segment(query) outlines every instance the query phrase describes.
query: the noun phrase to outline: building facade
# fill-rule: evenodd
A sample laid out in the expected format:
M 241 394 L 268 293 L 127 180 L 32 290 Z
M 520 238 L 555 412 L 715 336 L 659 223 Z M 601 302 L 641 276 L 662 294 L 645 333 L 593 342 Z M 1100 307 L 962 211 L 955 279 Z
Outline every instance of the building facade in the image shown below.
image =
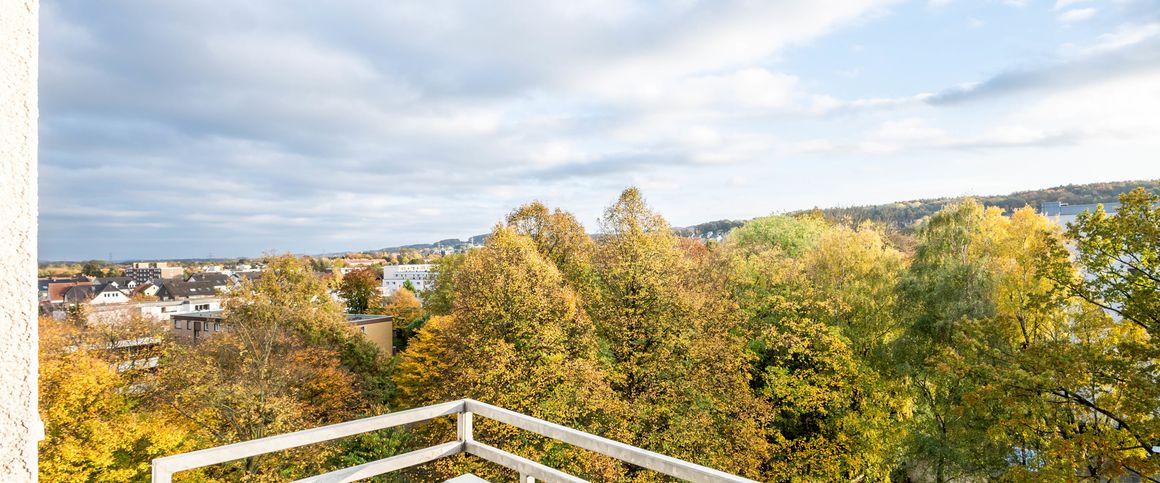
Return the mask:
M 133 266 L 125 270 L 125 275 L 139 282 L 143 282 L 156 279 L 178 279 L 184 277 L 184 269 L 179 266 L 171 265 L 167 262 L 135 262 Z
M 1102 205 L 1105 212 L 1110 215 L 1114 215 L 1120 206 L 1120 202 L 1111 202 L 1095 204 L 1079 204 L 1073 205 L 1060 202 L 1041 202 L 1039 212 L 1066 229 L 1067 225 L 1075 221 L 1078 215 L 1084 212 L 1095 212 L 1097 208 Z
M 187 343 L 196 343 L 210 337 L 214 334 L 230 330 L 224 319 L 223 311 L 219 309 L 175 314 L 171 315 L 172 325 L 172 330 L 175 340 Z M 391 316 L 360 314 L 347 314 L 346 318 L 351 330 L 359 332 L 388 355 L 393 355 L 393 345 L 394 339 L 393 322 Z
M 434 281 L 435 274 L 433 264 L 409 264 L 407 265 L 392 265 L 383 267 L 383 278 L 382 291 L 384 295 L 391 295 L 409 281 L 415 288 L 417 292 L 429 289 Z

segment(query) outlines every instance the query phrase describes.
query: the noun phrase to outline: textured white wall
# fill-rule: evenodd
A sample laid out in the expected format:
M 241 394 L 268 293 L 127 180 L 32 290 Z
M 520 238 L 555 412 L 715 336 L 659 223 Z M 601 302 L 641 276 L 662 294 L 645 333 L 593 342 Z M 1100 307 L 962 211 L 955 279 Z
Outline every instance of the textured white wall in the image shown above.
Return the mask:
M 37 139 L 38 0 L 0 0 L 0 482 L 36 481 L 37 471 L 37 440 L 41 429 L 37 412 L 37 351 L 36 298 L 35 294 L 37 229 Z

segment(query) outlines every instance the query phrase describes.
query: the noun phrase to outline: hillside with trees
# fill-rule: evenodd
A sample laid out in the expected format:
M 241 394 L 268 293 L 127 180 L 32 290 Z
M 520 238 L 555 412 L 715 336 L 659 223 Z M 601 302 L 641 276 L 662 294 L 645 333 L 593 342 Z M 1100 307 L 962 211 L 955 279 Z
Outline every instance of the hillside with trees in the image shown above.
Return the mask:
M 1025 191 L 1002 195 L 972 197 L 980 204 L 987 207 L 997 207 L 1008 213 L 1027 206 L 1037 210 L 1042 202 L 1060 202 L 1068 204 L 1090 204 L 1116 201 L 1120 195 L 1138 188 L 1144 188 L 1147 192 L 1155 194 L 1160 193 L 1160 187 L 1155 180 L 1137 180 L 1060 186 L 1042 189 Z M 908 228 L 918 221 L 934 214 L 951 204 L 962 200 L 966 197 L 947 197 L 942 198 L 902 201 L 888 204 L 825 208 L 820 209 L 828 218 L 846 220 L 852 223 L 871 221 L 884 224 L 896 228 Z

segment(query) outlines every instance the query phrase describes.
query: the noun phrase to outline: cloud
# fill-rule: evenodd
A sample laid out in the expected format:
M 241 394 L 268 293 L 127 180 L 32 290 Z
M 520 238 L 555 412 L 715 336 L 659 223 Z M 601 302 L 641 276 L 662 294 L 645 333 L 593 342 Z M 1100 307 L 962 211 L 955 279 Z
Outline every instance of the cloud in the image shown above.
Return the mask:
M 330 252 L 331 233 L 346 232 L 341 239 L 366 247 L 466 235 L 485 230 L 512 205 L 543 192 L 558 192 L 574 185 L 621 185 L 624 178 L 657 168 L 735 162 L 767 148 L 766 137 L 724 131 L 713 119 L 797 108 L 798 78 L 764 66 L 792 45 L 808 42 L 873 13 L 892 0 L 845 0 L 820 7 L 790 2 L 655 3 L 651 2 L 352 2 L 323 6 L 308 1 L 223 4 L 211 9 L 190 1 L 95 4 L 73 0 L 53 0 L 43 4 L 42 89 L 42 239 L 45 256 L 91 256 L 115 250 L 120 256 L 201 255 L 214 245 L 217 253 L 256 254 L 269 248 Z M 138 223 L 142 230 L 127 236 L 124 219 Z
M 934 105 L 946 105 L 974 101 L 1044 89 L 1074 88 L 1113 77 L 1132 75 L 1160 68 L 1160 29 L 1153 24 L 1142 27 L 1120 27 L 1115 33 L 1103 36 L 1093 46 L 1076 50 L 1076 54 L 1043 64 L 1011 69 L 984 80 L 944 90 L 924 99 Z
M 1054 6 L 1054 10 L 1062 10 L 1074 5 L 1086 3 L 1092 0 L 1057 0 Z
M 305 0 L 222 3 L 211 9 L 190 0 L 101 3 L 72 0 L 42 2 L 41 108 L 41 252 L 45 258 L 124 258 L 259 254 L 271 249 L 310 253 L 372 248 L 482 233 L 518 203 L 537 198 L 568 208 L 590 224 L 622 187 L 634 182 L 664 191 L 656 201 L 689 222 L 766 213 L 816 178 L 845 171 L 835 163 L 880 162 L 920 151 L 997 150 L 1016 145 L 1052 145 L 1071 132 L 1094 138 L 1115 133 L 1006 115 L 1035 101 L 1022 98 L 1002 112 L 980 114 L 979 101 L 1012 93 L 1035 93 L 1037 98 L 1149 72 L 1155 67 L 1160 30 L 1145 17 L 1040 64 L 992 62 L 1013 67 L 967 87 L 938 90 L 954 77 L 883 71 L 873 59 L 899 55 L 870 24 L 907 25 L 940 14 L 929 9 L 893 9 L 894 0 L 838 0 L 831 2 L 676 1 L 516 2 L 341 2 L 323 5 Z M 994 120 L 993 133 L 956 117 Z M 1129 116 L 1114 132 L 1132 132 L 1130 123 L 1149 122 Z M 1113 7 L 1101 6 L 1099 22 L 1120 15 Z M 962 30 L 960 16 L 946 21 Z
M 1063 12 L 1058 15 L 1057 18 L 1060 22 L 1067 24 L 1079 22 L 1091 19 L 1098 13 L 1097 8 L 1084 8 L 1070 9 Z

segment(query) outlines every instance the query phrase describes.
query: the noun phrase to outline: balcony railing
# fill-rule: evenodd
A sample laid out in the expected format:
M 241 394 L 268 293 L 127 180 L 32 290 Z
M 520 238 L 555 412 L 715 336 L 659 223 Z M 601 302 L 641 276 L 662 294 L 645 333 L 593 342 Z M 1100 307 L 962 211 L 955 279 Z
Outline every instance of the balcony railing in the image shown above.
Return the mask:
M 538 481 L 583 482 L 580 478 L 474 440 L 473 435 L 473 416 L 476 415 L 601 454 L 666 475 L 693 482 L 739 482 L 756 483 L 751 480 L 611 440 L 470 399 L 465 399 L 352 421 L 155 459 L 152 466 L 153 483 L 170 483 L 174 473 L 369 432 L 428 420 L 454 414 L 457 419 L 457 440 L 303 479 L 298 482 L 350 482 L 425 463 L 460 453 L 470 454 L 518 472 L 522 483 Z

